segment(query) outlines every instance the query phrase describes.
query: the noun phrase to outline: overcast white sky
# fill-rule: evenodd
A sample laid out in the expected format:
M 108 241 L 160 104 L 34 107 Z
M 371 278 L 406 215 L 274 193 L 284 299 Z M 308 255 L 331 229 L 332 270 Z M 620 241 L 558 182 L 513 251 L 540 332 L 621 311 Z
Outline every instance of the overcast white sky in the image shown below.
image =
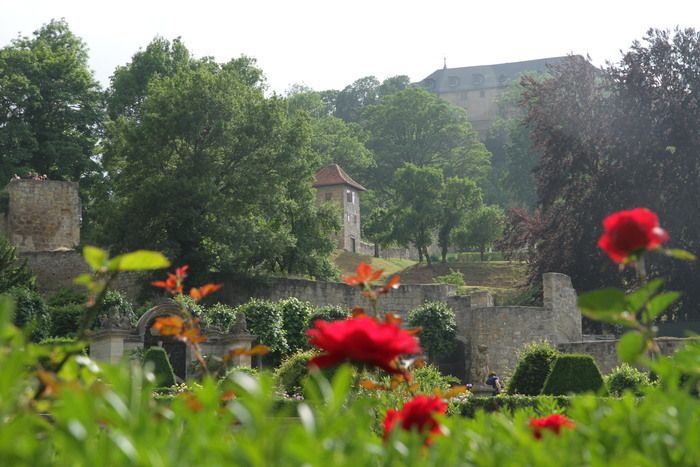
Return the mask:
M 245 54 L 255 57 L 266 75 L 271 90 L 282 92 L 294 83 L 304 83 L 315 89 L 341 88 L 362 76 L 375 75 L 380 79 L 399 74 L 409 75 L 412 81 L 418 81 L 442 66 L 444 56 L 449 67 L 455 67 L 516 61 L 570 54 L 589 54 L 596 64 L 618 59 L 635 38 L 640 40 L 648 28 L 700 27 L 700 0 L 580 0 L 499 0 L 460 1 L 446 0 L 356 0 L 352 1 L 276 0 L 126 0 L 106 2 L 98 0 L 0 0 L 0 46 L 4 46 L 19 34 L 28 35 L 53 18 L 66 18 L 73 32 L 86 42 L 90 50 L 90 64 L 98 79 L 106 86 L 115 67 L 127 63 L 138 48 L 143 48 L 157 35 L 170 39 L 181 36 L 189 49 L 197 56 L 213 56 L 220 62 Z

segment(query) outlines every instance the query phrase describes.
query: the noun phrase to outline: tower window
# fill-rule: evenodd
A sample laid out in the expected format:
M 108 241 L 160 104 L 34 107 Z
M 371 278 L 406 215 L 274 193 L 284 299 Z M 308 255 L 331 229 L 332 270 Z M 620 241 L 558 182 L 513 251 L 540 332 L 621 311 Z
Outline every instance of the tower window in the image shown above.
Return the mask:
M 329 193 L 325 193 L 325 201 L 330 201 L 332 198 L 332 193 L 328 192 Z
M 346 193 L 346 199 L 348 203 L 354 203 L 354 192 L 350 190 L 347 190 Z

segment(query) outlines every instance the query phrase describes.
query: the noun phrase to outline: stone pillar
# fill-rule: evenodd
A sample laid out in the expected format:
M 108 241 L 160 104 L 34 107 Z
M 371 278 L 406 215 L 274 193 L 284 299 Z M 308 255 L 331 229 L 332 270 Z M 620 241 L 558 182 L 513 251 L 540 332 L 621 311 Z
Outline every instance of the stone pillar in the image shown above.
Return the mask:
M 92 334 L 89 339 L 89 350 L 91 358 L 111 363 L 116 363 L 120 361 L 125 352 L 135 347 L 131 342 L 125 347 L 125 340 L 132 336 L 132 332 L 124 329 L 113 329 L 100 330 Z
M 224 354 L 234 349 L 250 350 L 252 346 L 252 343 L 257 337 L 247 333 L 245 334 L 235 334 L 229 335 L 221 339 L 220 342 Z M 251 367 L 251 356 L 247 355 L 237 355 L 231 361 L 234 367 Z
M 555 332 L 555 344 L 563 342 L 578 342 L 582 340 L 582 334 L 581 313 L 577 306 L 577 294 L 572 284 L 570 277 L 566 275 L 558 273 L 545 273 L 543 276 L 543 300 L 544 308 L 552 311 L 552 315 Z

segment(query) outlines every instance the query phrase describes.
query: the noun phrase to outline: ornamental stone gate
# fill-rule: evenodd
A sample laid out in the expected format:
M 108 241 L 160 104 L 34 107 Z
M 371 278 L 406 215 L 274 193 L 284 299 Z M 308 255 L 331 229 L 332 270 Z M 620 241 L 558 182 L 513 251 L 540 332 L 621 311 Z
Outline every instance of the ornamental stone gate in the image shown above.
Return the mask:
M 170 300 L 150 308 L 134 325 L 122 316 L 109 316 L 100 323 L 100 329 L 90 334 L 90 355 L 93 359 L 116 363 L 136 349 L 146 349 L 153 346 L 162 346 L 168 355 L 176 375 L 180 380 L 186 380 L 194 360 L 192 353 L 184 344 L 170 337 L 158 335 L 151 327 L 158 316 L 177 316 L 184 317 L 178 305 Z M 247 330 L 244 316 L 239 316 L 231 332 L 225 332 L 215 327 L 205 327 L 201 331 L 208 341 L 200 344 L 204 356 L 221 356 L 235 348 L 249 350 L 255 338 Z M 251 356 L 240 355 L 232 358 L 233 366 L 251 367 Z

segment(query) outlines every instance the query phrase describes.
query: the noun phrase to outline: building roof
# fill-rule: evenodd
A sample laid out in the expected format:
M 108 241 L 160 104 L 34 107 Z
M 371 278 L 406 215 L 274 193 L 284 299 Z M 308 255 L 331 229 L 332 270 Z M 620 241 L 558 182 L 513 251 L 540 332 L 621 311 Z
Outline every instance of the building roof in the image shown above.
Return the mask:
M 564 61 L 568 57 L 553 57 L 517 62 L 456 68 L 445 68 L 437 70 L 421 81 L 417 85 L 431 92 L 441 93 L 466 91 L 502 87 L 525 72 L 546 72 L 548 65 L 555 65 Z
M 360 191 L 367 191 L 364 187 L 355 181 L 348 175 L 343 170 L 338 164 L 331 164 L 324 167 L 316 173 L 314 187 L 338 185 L 348 185 L 355 188 Z

